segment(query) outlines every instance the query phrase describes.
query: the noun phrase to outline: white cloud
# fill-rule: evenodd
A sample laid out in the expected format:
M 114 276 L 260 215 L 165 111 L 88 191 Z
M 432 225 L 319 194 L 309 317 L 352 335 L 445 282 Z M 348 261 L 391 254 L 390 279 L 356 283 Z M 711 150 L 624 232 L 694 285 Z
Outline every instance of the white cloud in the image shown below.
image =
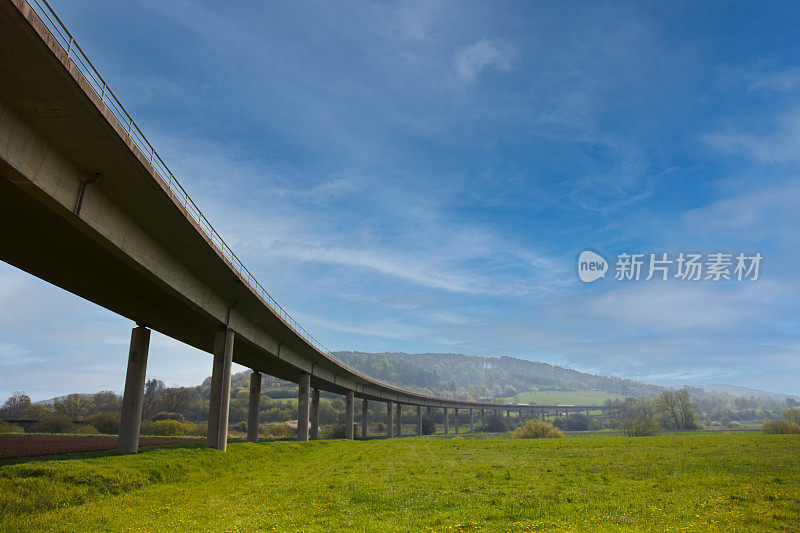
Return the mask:
M 544 259 L 529 262 L 523 259 L 529 266 L 529 272 L 517 275 L 497 275 L 460 266 L 463 262 L 488 258 L 493 253 L 508 255 L 507 259 L 514 260 L 513 254 L 506 254 L 499 245 L 495 250 L 481 252 L 466 250 L 461 254 L 452 254 L 452 249 L 437 253 L 427 248 L 410 251 L 347 248 L 296 240 L 263 247 L 272 257 L 285 257 L 304 262 L 316 262 L 342 265 L 371 270 L 378 273 L 414 283 L 420 286 L 472 294 L 517 295 L 534 291 L 536 287 L 533 278 L 542 276 L 543 268 L 555 269 L 554 263 Z M 547 270 L 548 276 L 553 270 Z
M 747 87 L 749 91 L 761 90 L 774 91 L 788 91 L 796 89 L 800 84 L 800 68 L 794 67 L 788 69 L 773 73 L 761 75 L 749 83 Z
M 616 329 L 641 328 L 653 331 L 669 331 L 674 333 L 685 328 L 701 328 L 718 327 L 727 329 L 743 322 L 756 323 L 766 318 L 771 310 L 771 302 L 782 293 L 775 284 L 762 280 L 755 282 L 740 283 L 731 285 L 717 285 L 704 281 L 690 282 L 674 281 L 631 284 L 622 288 L 606 292 L 591 301 L 584 307 L 593 318 L 603 318 L 614 323 Z
M 474 81 L 481 71 L 489 67 L 493 67 L 503 71 L 509 70 L 511 63 L 511 57 L 512 53 L 510 49 L 502 50 L 488 40 L 484 39 L 463 48 L 458 49 L 455 53 L 454 60 L 454 66 L 458 75 L 463 81 L 470 82 Z
M 758 161 L 770 163 L 779 163 L 796 162 L 800 157 L 800 108 L 795 108 L 774 120 L 772 124 L 762 126 L 761 131 L 744 131 L 740 129 L 732 129 L 716 132 L 702 136 L 702 140 L 711 146 L 723 152 L 737 154 L 744 154 Z
M 778 184 L 768 188 L 763 186 L 722 199 L 701 208 L 690 210 L 684 213 L 681 219 L 685 227 L 692 230 L 694 234 L 725 239 L 733 237 L 740 241 L 758 242 L 762 245 L 770 241 L 797 244 L 800 238 L 795 230 L 800 222 L 800 188 L 794 180 L 784 184 Z M 792 255 L 797 254 L 787 247 L 782 252 Z

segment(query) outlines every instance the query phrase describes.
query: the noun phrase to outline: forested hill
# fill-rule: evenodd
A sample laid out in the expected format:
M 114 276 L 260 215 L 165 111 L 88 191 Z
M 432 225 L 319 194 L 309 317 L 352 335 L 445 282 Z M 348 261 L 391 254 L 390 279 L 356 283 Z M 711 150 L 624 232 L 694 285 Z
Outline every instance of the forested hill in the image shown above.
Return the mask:
M 339 357 L 373 377 L 425 393 L 461 399 L 474 399 L 512 396 L 518 392 L 534 390 L 597 390 L 629 396 L 653 396 L 662 391 L 661 387 L 613 377 L 594 375 L 539 362 L 534 362 L 506 356 L 497 358 L 458 354 L 422 354 L 388 353 L 336 352 Z

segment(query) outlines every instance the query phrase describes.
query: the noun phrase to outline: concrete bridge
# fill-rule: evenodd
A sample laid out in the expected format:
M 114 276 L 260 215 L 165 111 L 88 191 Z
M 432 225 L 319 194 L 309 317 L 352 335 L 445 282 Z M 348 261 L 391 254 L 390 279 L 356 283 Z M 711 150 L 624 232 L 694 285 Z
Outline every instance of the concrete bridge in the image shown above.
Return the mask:
M 536 406 L 465 402 L 423 395 L 374 379 L 340 360 L 309 334 L 274 301 L 206 219 L 45 0 L 0 0 L 0 259 L 134 321 L 125 383 L 119 449 L 124 452 L 137 452 L 146 367 L 151 328 L 213 355 L 208 445 L 222 450 L 226 447 L 232 361 L 252 369 L 248 439 L 257 440 L 261 373 L 298 383 L 298 440 L 318 437 L 319 391 L 328 391 L 346 396 L 346 438 L 354 438 L 354 400 L 362 402 L 362 436 L 367 436 L 367 402 L 384 402 L 387 406 L 387 437 L 398 433 L 402 405 L 417 410 L 417 435 L 422 433 L 423 410 L 444 409 L 444 430 L 449 431 L 449 416 L 467 409 L 472 430 L 475 410 L 527 412 L 588 410 L 598 406 Z

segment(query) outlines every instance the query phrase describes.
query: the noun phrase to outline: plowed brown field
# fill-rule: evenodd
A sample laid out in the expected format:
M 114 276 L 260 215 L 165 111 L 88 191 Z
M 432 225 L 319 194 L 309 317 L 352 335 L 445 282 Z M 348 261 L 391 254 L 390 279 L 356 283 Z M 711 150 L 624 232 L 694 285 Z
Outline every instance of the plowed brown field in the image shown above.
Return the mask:
M 63 435 L 1 435 L 0 440 L 0 460 L 23 457 L 49 455 L 73 452 L 80 452 L 110 450 L 117 449 L 117 436 L 85 436 Z M 140 447 L 174 444 L 187 444 L 204 442 L 205 439 L 193 437 L 187 438 L 163 437 L 141 437 L 139 443 Z

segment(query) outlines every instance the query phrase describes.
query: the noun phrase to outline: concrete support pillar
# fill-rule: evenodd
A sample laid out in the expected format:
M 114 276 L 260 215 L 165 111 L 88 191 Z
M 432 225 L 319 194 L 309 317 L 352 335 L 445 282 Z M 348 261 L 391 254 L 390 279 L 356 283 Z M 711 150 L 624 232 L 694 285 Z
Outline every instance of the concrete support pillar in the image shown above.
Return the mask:
M 480 415 L 481 429 L 483 430 L 485 427 L 485 410 L 483 409 L 480 410 Z
M 470 428 L 470 433 L 474 433 L 474 410 L 472 409 L 469 410 Z
M 416 406 L 417 414 L 417 435 L 421 437 L 423 433 L 422 428 L 422 406 L 418 405 Z
M 354 440 L 354 392 L 351 390 L 347 391 L 345 400 L 346 404 L 345 438 L 350 440 Z
M 319 389 L 314 388 L 311 394 L 310 416 L 309 425 L 310 423 L 309 434 L 309 439 L 319 439 L 319 412 L 320 394 Z
M 395 436 L 399 437 L 402 435 L 402 431 L 401 408 L 401 404 L 397 402 L 396 409 L 396 425 Z
M 310 382 L 310 374 L 306 373 L 301 373 L 299 380 L 298 409 L 298 417 L 297 440 L 306 443 L 309 439 L 309 404 Z
M 368 401 L 364 398 L 362 401 L 362 421 L 361 419 L 362 427 L 362 439 L 366 439 L 368 435 Z
M 454 409 L 454 422 L 455 434 L 457 435 L 459 434 L 460 426 L 459 413 L 458 409 Z
M 118 450 L 122 453 L 137 453 L 141 423 L 147 360 L 149 349 L 150 330 L 142 325 L 132 329 L 125 383 L 118 440 Z
M 387 425 L 386 423 L 387 438 L 392 438 L 394 429 L 393 414 L 394 402 L 390 401 L 387 401 Z
M 259 417 L 260 407 L 261 385 L 261 373 L 253 370 L 250 377 L 250 389 L 248 409 L 247 440 L 251 442 L 258 442 L 259 438 Z
M 211 380 L 209 410 L 207 445 L 222 451 L 226 450 L 227 442 L 231 370 L 234 339 L 234 333 L 227 328 L 217 332 L 214 339 L 213 356 L 213 363 Z
M 449 434 L 449 425 L 448 408 L 443 408 L 444 416 L 443 427 L 443 431 L 445 435 Z
M 497 417 L 498 415 L 498 411 L 496 408 L 494 411 L 494 416 Z

